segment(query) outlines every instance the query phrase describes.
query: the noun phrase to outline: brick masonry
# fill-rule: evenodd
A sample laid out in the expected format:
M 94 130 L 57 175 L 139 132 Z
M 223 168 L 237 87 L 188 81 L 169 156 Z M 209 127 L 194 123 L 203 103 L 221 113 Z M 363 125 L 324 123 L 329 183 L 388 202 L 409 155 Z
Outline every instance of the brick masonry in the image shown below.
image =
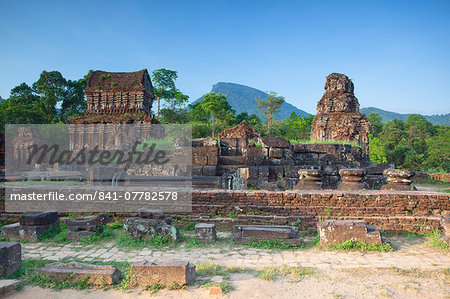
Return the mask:
M 300 192 L 290 191 L 260 191 L 198 190 L 193 192 L 193 213 L 179 214 L 173 216 L 185 217 L 192 221 L 197 221 L 215 223 L 219 226 L 231 226 L 237 224 L 253 224 L 296 225 L 305 230 L 316 230 L 317 221 L 328 219 L 360 219 L 377 226 L 385 230 L 428 231 L 442 228 L 439 222 L 441 217 L 450 215 L 450 198 L 449 194 L 433 192 L 389 191 L 360 191 L 350 192 L 333 190 Z

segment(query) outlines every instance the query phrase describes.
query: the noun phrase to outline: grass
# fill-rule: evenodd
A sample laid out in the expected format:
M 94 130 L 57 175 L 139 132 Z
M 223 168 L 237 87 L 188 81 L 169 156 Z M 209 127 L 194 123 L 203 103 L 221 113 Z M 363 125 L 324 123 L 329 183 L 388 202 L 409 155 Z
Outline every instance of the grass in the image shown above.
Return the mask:
M 160 284 L 156 283 L 153 284 L 145 287 L 144 290 L 150 291 L 151 295 L 152 294 L 156 293 L 165 288 L 165 285 Z
M 259 278 L 270 281 L 276 280 L 279 275 L 283 276 L 295 278 L 300 279 L 308 275 L 311 275 L 315 273 L 314 269 L 310 267 L 292 266 L 283 265 L 279 267 L 275 267 L 271 266 L 262 268 L 259 270 L 257 272 Z
M 196 265 L 196 274 L 199 276 L 227 276 L 229 273 L 226 267 L 219 265 L 216 264 L 211 261 L 206 262 L 202 263 Z
M 356 142 L 341 141 L 333 140 L 324 140 L 320 141 L 316 140 L 305 140 L 299 139 L 301 140 L 295 139 L 290 140 L 291 145 L 292 144 L 331 144 L 346 145 L 350 145 L 353 147 L 360 147 L 360 145 Z
M 375 251 L 386 252 L 393 251 L 393 249 L 389 244 L 383 243 L 382 244 L 378 243 L 368 243 L 360 242 L 352 240 L 347 240 L 347 241 L 337 244 L 328 246 L 328 249 L 334 250 L 345 251 Z
M 433 231 L 431 232 L 426 234 L 426 235 L 429 239 L 429 242 L 432 247 L 440 249 L 445 251 L 449 251 L 450 249 L 448 244 L 440 239 L 440 237 L 443 235 L 439 232 L 437 231 Z
M 253 248 L 270 249 L 298 249 L 302 247 L 302 245 L 292 244 L 286 244 L 286 243 L 282 241 L 270 240 L 261 240 L 259 241 L 250 242 L 249 241 L 248 246 Z

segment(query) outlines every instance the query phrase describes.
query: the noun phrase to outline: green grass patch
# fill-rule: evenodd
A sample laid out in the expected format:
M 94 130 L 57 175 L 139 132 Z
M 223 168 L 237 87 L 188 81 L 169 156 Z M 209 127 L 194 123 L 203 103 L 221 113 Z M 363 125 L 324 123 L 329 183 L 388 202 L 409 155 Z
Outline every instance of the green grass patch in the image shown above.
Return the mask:
M 259 241 L 250 242 L 249 241 L 248 246 L 253 248 L 268 249 L 298 249 L 302 247 L 302 245 L 292 244 L 286 244 L 286 243 L 282 241 L 270 240 L 261 240 Z
M 432 247 L 440 249 L 445 251 L 449 251 L 450 249 L 448 244 L 442 240 L 440 239 L 443 235 L 438 231 L 433 231 L 431 232 L 426 234 L 426 235 L 429 239 L 429 242 Z
M 375 251 L 386 252 L 393 251 L 393 249 L 389 244 L 383 243 L 382 244 L 378 243 L 368 243 L 360 242 L 352 240 L 347 240 L 347 241 L 337 244 L 328 246 L 328 249 L 334 250 L 345 251 Z
M 227 276 L 228 274 L 226 267 L 219 265 L 216 264 L 211 261 L 206 262 L 202 263 L 196 265 L 196 274 L 199 276 Z
M 158 293 L 161 290 L 165 288 L 165 285 L 160 284 L 156 283 L 153 284 L 145 287 L 144 290 L 149 291 L 150 291 L 151 295 L 152 294 Z
M 331 144 L 346 145 L 350 145 L 354 147 L 360 147 L 360 145 L 356 142 L 341 141 L 333 140 L 324 140 L 320 141 L 316 140 L 294 139 L 293 139 L 289 141 L 292 144 Z

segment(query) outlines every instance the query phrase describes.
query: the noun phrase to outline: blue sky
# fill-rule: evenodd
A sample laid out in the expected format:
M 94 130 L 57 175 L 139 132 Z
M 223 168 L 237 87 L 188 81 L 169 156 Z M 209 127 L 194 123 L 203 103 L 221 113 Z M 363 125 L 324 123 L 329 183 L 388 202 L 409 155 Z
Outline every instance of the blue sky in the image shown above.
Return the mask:
M 310 113 L 315 113 L 317 101 L 322 97 L 326 74 L 334 72 L 344 73 L 354 80 L 356 94 L 362 107 L 372 106 L 401 113 L 441 114 L 450 112 L 450 14 L 450 1 L 278 1 L 149 1 L 24 1 L 0 0 L 0 97 L 8 97 L 10 89 L 22 82 L 30 84 L 37 80 L 42 70 L 59 70 L 67 79 L 79 79 L 91 69 L 111 71 L 133 71 L 146 68 L 150 71 L 161 67 L 179 71 L 178 88 L 194 100 L 211 89 L 212 85 L 219 81 L 239 83 L 263 90 L 273 90 L 284 96 L 288 102 Z

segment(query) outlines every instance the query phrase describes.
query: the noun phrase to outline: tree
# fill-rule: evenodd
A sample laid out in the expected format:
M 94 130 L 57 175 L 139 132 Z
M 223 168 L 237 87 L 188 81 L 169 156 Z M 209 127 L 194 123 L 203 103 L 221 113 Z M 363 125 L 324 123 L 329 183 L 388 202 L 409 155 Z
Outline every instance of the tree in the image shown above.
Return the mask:
M 260 108 L 260 114 L 265 114 L 266 116 L 265 118 L 267 122 L 268 126 L 268 133 L 269 137 L 271 136 L 272 126 L 272 125 L 275 120 L 275 116 L 279 111 L 283 103 L 285 102 L 284 97 L 280 96 L 279 95 L 278 97 L 276 92 L 271 91 L 266 93 L 268 94 L 266 101 L 259 98 L 256 98 L 257 106 L 259 110 Z
M 369 123 L 370 121 L 370 132 L 374 137 L 378 137 L 382 130 L 383 125 L 382 124 L 382 117 L 377 113 L 371 113 L 367 116 Z
M 8 99 L 0 102 L 0 131 L 4 131 L 4 124 L 19 124 L 32 123 L 37 124 L 45 122 L 45 118 L 41 113 L 36 110 L 33 104 L 26 104 L 18 103 L 13 99 Z
M 369 134 L 369 142 L 370 156 L 370 160 L 377 163 L 386 163 L 387 161 L 386 156 L 383 145 L 381 143 L 379 138 L 375 137 L 371 134 Z
M 158 103 L 157 108 L 157 115 L 159 118 L 160 112 L 160 104 L 161 100 L 165 100 L 167 102 L 168 108 L 175 110 L 180 109 L 187 103 L 189 97 L 176 88 L 175 82 L 178 77 L 178 73 L 175 71 L 164 69 L 160 69 L 153 71 L 152 76 L 154 88 L 154 93 Z
M 213 92 L 204 95 L 201 104 L 202 108 L 206 111 L 210 113 L 211 117 L 212 131 L 212 137 L 215 138 L 215 128 L 217 119 L 228 122 L 232 121 L 234 114 L 234 112 L 227 100 L 225 95 L 221 94 L 217 94 Z
M 56 107 L 58 103 L 62 103 L 66 95 L 67 82 L 60 72 L 56 71 L 48 72 L 44 70 L 41 74 L 39 79 L 33 85 L 33 90 L 40 96 L 40 100 L 37 107 L 40 111 L 50 123 L 56 121 L 58 117 L 58 115 Z
M 32 105 L 38 101 L 40 100 L 39 96 L 35 94 L 32 88 L 25 83 L 21 83 L 21 84 L 15 87 L 11 90 L 9 99 L 13 102 L 20 105 Z

